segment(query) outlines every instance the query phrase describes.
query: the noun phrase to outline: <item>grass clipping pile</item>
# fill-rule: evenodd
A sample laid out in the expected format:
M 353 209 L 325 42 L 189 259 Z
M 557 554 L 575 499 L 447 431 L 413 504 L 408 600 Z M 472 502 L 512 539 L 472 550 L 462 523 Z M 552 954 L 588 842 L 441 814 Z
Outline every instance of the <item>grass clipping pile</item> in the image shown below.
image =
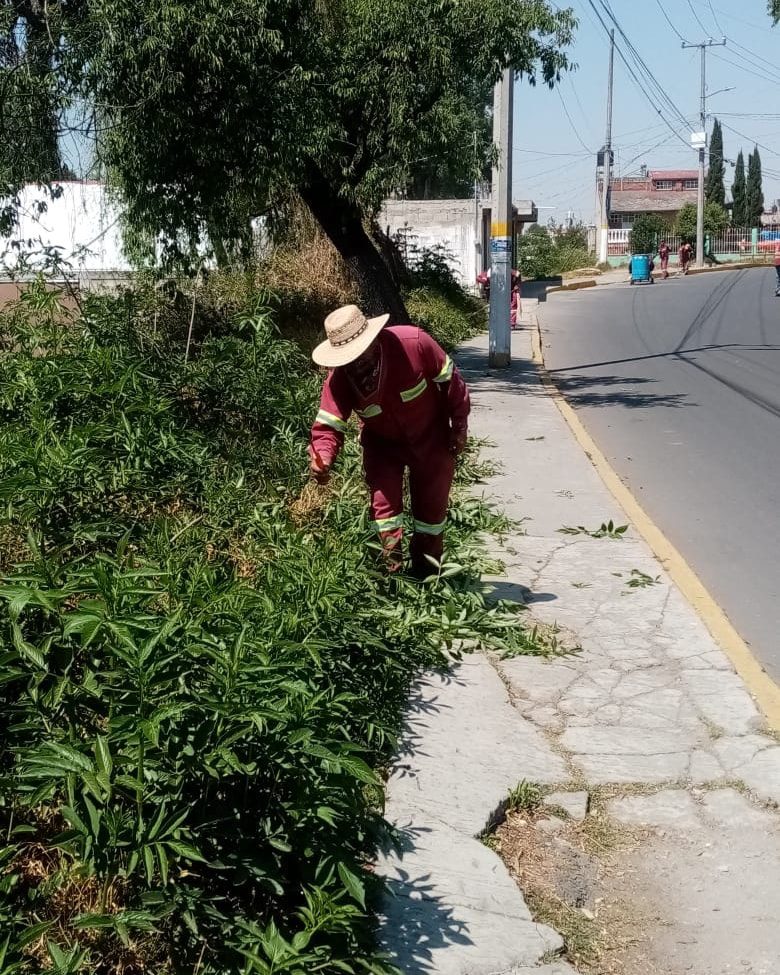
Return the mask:
M 230 317 L 196 329 L 185 363 L 188 321 L 154 296 L 88 297 L 77 320 L 69 320 L 56 294 L 39 283 L 3 313 L 0 334 L 0 494 L 4 548 L 0 584 L 0 974 L 47 971 L 96 975 L 271 973 L 386 973 L 391 970 L 375 947 L 371 909 L 381 882 L 366 868 L 387 836 L 380 774 L 394 749 L 409 683 L 419 668 L 444 663 L 442 652 L 463 640 L 504 649 L 516 646 L 524 630 L 515 611 L 486 603 L 477 584 L 483 561 L 476 536 L 497 523 L 482 504 L 461 496 L 454 504 L 447 570 L 425 586 L 386 576 L 377 565 L 354 436 L 328 492 L 305 488 L 307 428 L 315 411 L 320 381 L 300 347 L 280 337 L 266 302 L 256 297 Z M 467 458 L 461 480 L 479 473 Z

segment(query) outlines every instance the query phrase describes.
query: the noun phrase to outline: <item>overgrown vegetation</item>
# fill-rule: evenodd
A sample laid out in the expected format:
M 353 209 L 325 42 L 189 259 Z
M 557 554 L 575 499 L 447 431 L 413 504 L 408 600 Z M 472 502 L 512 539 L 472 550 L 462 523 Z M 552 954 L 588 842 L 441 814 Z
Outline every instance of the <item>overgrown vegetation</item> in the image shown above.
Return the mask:
M 392 753 L 409 679 L 462 641 L 530 649 L 516 613 L 485 601 L 476 585 L 482 559 L 472 539 L 495 522 L 480 502 L 462 497 L 454 503 L 448 560 L 439 577 L 424 586 L 384 575 L 376 565 L 354 437 L 341 473 L 327 491 L 304 485 L 305 443 L 320 384 L 300 346 L 277 336 L 268 295 L 241 302 L 252 289 L 245 283 L 232 292 L 230 318 L 219 317 L 220 300 L 201 293 L 188 364 L 183 359 L 190 314 L 157 292 L 86 299 L 79 320 L 70 320 L 55 293 L 38 284 L 0 319 L 0 496 L 2 503 L 0 722 L 0 973 L 119 973 L 381 973 L 388 970 L 371 940 L 370 906 L 378 885 L 366 867 L 378 845 L 388 842 L 379 772 Z
M 582 224 L 567 228 L 553 225 L 549 228 L 533 224 L 519 239 L 517 247 L 517 258 L 519 269 L 524 278 L 546 278 L 558 276 L 566 272 L 594 265 L 595 257 L 588 249 L 587 230 Z

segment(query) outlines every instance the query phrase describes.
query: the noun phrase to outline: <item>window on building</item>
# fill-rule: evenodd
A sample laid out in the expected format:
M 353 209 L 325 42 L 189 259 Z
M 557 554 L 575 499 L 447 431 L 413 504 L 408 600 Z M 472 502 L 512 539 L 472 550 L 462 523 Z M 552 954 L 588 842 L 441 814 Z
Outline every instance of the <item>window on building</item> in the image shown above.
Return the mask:
M 618 228 L 626 229 L 632 226 L 638 215 L 637 213 L 623 213 L 617 215 L 617 224 Z
M 691 179 L 685 179 L 683 183 L 684 189 L 698 189 L 698 178 L 693 178 Z
M 670 190 L 674 188 L 674 181 L 667 179 L 661 179 L 655 181 L 655 189 L 660 190 Z

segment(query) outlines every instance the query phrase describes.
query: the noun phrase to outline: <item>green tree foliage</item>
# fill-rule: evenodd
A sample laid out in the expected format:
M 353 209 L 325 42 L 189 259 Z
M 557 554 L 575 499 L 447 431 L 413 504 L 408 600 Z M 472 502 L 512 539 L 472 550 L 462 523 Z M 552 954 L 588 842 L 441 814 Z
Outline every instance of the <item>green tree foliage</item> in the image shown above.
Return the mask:
M 675 231 L 686 241 L 695 242 L 697 231 L 697 205 L 692 203 L 687 203 L 681 209 L 676 220 Z M 725 208 L 716 203 L 705 203 L 704 216 L 704 232 L 708 234 L 718 234 L 728 225 L 728 215 Z
M 724 181 L 725 171 L 722 128 L 719 120 L 715 119 L 710 141 L 708 170 L 705 182 L 705 198 L 708 203 L 714 203 L 725 208 L 725 186 Z
M 652 254 L 656 252 L 659 241 L 664 232 L 668 232 L 668 226 L 662 218 L 655 214 L 642 214 L 636 218 L 632 226 L 629 238 L 629 246 L 632 254 Z
M 66 10 L 75 8 L 76 4 L 64 2 L 48 5 L 40 0 L 1 0 L 0 5 L 0 183 L 5 193 L 13 192 L 24 182 L 46 182 L 62 177 L 63 169 L 58 146 L 58 132 L 61 92 L 56 82 L 55 69 L 59 46 L 57 40 Z
M 764 200 L 762 184 L 762 167 L 758 148 L 754 146 L 754 151 L 749 155 L 746 185 L 746 224 L 751 227 L 759 227 L 764 207 Z
M 733 226 L 740 228 L 745 227 L 748 223 L 746 211 L 746 180 L 743 150 L 740 150 L 737 158 L 735 167 L 734 180 L 732 184 L 732 206 L 731 221 Z
M 774 23 L 777 24 L 780 20 L 780 0 L 768 0 L 768 9 Z
M 442 143 L 441 151 L 410 164 L 410 175 L 404 192 L 409 199 L 443 199 L 472 197 L 474 190 L 474 180 L 489 182 L 491 175 L 492 149 L 492 117 L 491 112 L 492 92 L 487 85 L 469 95 L 460 93 L 453 99 L 449 120 L 448 144 L 461 145 L 461 151 L 450 152 L 446 143 Z
M 496 82 L 504 65 L 511 64 L 528 80 L 553 84 L 568 64 L 564 49 L 571 40 L 574 22 L 571 12 L 557 12 L 544 0 L 510 4 L 500 0 L 445 0 L 431 5 L 413 0 L 238 0 L 227 15 L 221 0 L 94 0 L 79 40 L 86 87 L 103 112 L 103 154 L 126 201 L 131 222 L 151 235 L 164 234 L 170 254 L 178 258 L 204 228 L 228 242 L 247 240 L 248 219 L 292 192 L 303 198 L 362 286 L 369 309 L 383 307 L 403 315 L 400 297 L 363 225 L 389 191 L 406 186 L 420 160 L 462 153 L 468 159 L 471 130 L 464 141 L 464 104 Z

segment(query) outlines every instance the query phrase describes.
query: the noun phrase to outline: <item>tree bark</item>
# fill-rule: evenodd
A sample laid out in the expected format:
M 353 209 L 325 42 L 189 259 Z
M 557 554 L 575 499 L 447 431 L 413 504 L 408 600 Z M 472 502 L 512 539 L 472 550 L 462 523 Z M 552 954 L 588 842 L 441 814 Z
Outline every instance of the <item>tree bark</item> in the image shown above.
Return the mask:
M 300 190 L 300 194 L 327 236 L 336 248 L 356 281 L 361 293 L 364 312 L 369 315 L 390 314 L 392 322 L 398 324 L 409 323 L 409 318 L 401 293 L 384 261 L 365 229 L 361 212 L 357 206 L 339 197 L 321 173 L 315 173 Z

